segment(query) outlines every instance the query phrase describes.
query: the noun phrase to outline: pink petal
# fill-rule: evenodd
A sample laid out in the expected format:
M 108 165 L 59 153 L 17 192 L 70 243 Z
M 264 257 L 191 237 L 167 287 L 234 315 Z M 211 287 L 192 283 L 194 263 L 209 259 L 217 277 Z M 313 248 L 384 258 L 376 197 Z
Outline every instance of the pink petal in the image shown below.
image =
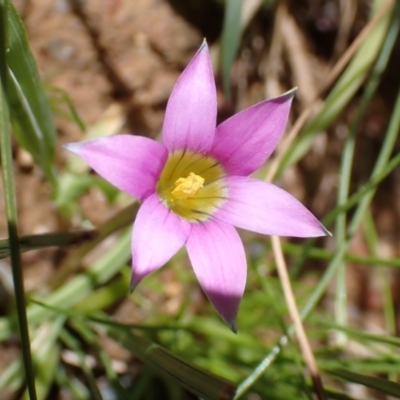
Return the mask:
M 229 199 L 216 214 L 214 218 L 233 225 L 240 228 L 264 234 L 273 235 L 297 237 L 315 237 L 330 234 L 313 215 L 297 200 L 291 195 L 278 187 L 252 178 L 236 176 L 226 177 L 226 182 L 229 192 Z
M 185 243 L 190 233 L 191 225 L 189 222 L 179 217 L 164 206 L 159 198 L 156 192 L 144 201 L 138 212 L 134 225 L 132 237 L 132 271 L 131 290 L 147 275 L 158 269 L 170 260 Z
M 122 134 L 82 142 L 69 144 L 65 146 L 66 149 L 80 156 L 100 175 L 118 188 L 141 200 L 146 198 L 155 191 L 155 187 L 168 155 L 167 149 L 160 144 L 150 139 L 144 137 Z
M 213 222 L 194 224 L 192 226 L 192 230 L 186 245 L 193 268 L 201 286 L 216 309 L 234 332 L 236 332 L 235 321 L 238 308 L 245 288 L 247 268 L 245 255 L 243 245 L 239 236 L 235 229 L 231 226 L 220 222 L 212 221 Z
M 170 150 L 188 149 L 194 151 L 202 153 L 208 153 L 213 143 L 216 125 L 217 103 L 215 83 L 207 45 L 205 41 L 197 53 L 180 76 L 172 92 L 167 105 L 163 128 L 162 141 L 165 146 Z
M 279 97 L 259 103 L 236 114 L 227 120 L 220 124 L 217 128 L 211 154 L 216 158 L 221 161 L 227 172 L 233 175 L 248 175 L 256 170 L 262 165 L 275 149 L 284 131 L 287 121 L 294 93 L 293 91 Z

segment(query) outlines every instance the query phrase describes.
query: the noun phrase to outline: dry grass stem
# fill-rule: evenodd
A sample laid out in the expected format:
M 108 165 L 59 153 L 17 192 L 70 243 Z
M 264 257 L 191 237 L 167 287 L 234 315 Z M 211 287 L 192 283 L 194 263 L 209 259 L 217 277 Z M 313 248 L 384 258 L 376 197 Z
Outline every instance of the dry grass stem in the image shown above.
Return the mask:
M 270 165 L 270 169 L 266 178 L 267 181 L 272 181 L 275 177 L 277 171 L 282 159 L 290 147 L 292 142 L 313 112 L 321 106 L 322 101 L 320 98 L 323 93 L 329 88 L 338 77 L 359 47 L 363 42 L 365 38 L 381 19 L 389 10 L 394 4 L 393 0 L 388 0 L 364 28 L 331 70 L 327 77 L 324 85 L 319 89 L 318 94 L 302 112 L 289 132 L 282 141 L 277 149 L 275 156 Z
M 280 280 L 290 315 L 295 328 L 295 331 L 299 345 L 312 380 L 318 400 L 323 400 L 327 399 L 323 387 L 321 378 L 316 361 L 305 331 L 297 306 L 293 293 L 281 245 L 279 237 L 275 236 L 271 237 L 274 255 Z
M 303 102 L 308 105 L 299 116 L 294 125 L 280 147 L 277 155 L 273 162 L 266 178 L 267 181 L 273 181 L 283 156 L 302 127 L 306 122 L 320 102 L 319 97 L 337 78 L 366 37 L 393 4 L 393 0 L 388 0 L 361 32 L 339 60 L 331 71 L 325 83 L 319 91 L 314 90 L 314 84 L 309 84 L 312 95 L 303 98 Z M 278 273 L 290 315 L 294 325 L 296 334 L 304 359 L 313 382 L 316 393 L 319 400 L 326 399 L 319 370 L 304 328 L 297 306 L 291 285 L 279 237 L 272 236 L 272 245 Z M 295 34 L 296 28 L 295 23 L 287 12 L 286 6 L 281 6 L 281 18 L 286 22 L 283 26 L 283 37 L 289 53 L 290 53 L 290 47 L 288 43 L 288 39 L 289 35 L 292 41 L 295 36 L 299 41 L 297 48 L 301 45 L 301 37 Z M 292 52 L 298 56 L 296 59 L 289 57 L 292 65 L 295 65 L 294 72 L 301 73 L 309 62 L 304 58 L 305 52 Z

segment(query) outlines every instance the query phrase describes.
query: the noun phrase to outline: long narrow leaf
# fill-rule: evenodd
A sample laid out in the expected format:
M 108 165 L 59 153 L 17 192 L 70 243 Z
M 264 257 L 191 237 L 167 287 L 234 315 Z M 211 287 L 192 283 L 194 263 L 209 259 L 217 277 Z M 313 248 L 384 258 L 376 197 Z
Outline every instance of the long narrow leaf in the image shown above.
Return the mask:
M 58 232 L 46 234 L 23 236 L 25 237 L 19 237 L 20 249 L 20 253 L 37 249 L 55 246 L 66 246 L 79 244 L 87 240 L 94 238 L 96 234 L 96 230 L 87 230 L 89 231 L 73 232 Z M 10 256 L 10 244 L 8 239 L 0 240 L 0 259 L 5 258 Z
M 205 400 L 230 400 L 234 398 L 236 386 L 231 382 L 223 378 L 213 374 L 186 361 L 177 356 L 160 346 L 143 337 L 138 336 L 126 330 L 122 330 L 108 325 L 107 330 L 108 334 L 116 340 L 124 347 L 143 361 L 159 372 L 171 379 L 181 386 Z
M 231 96 L 231 69 L 239 47 L 241 34 L 240 21 L 242 6 L 242 0 L 226 0 L 226 5 L 222 35 L 221 46 L 221 66 L 224 91 L 229 100 Z
M 335 369 L 325 371 L 331 375 L 336 376 L 345 380 L 360 384 L 380 391 L 387 394 L 395 397 L 400 399 L 400 386 L 398 383 L 390 381 L 384 379 L 371 376 L 362 375 L 354 372 L 343 369 Z
M 25 28 L 13 5 L 11 0 L 6 0 L 8 15 L 8 47 L 6 60 L 9 71 L 9 85 L 7 99 L 10 109 L 11 122 L 16 136 L 21 145 L 31 153 L 36 162 L 40 165 L 48 180 L 55 184 L 53 165 L 55 148 L 56 134 L 51 111 L 37 68 L 35 61 L 29 47 Z
M 98 313 L 88 318 L 87 315 L 73 309 L 56 307 L 49 303 L 36 302 L 36 304 L 51 313 L 63 314 L 75 320 L 75 325 L 84 328 L 86 320 L 90 319 L 93 326 L 98 326 L 121 345 L 152 368 L 170 379 L 182 387 L 199 396 L 205 400 L 230 400 L 234 398 L 236 387 L 234 383 L 201 368 L 175 355 L 166 349 L 143 336 L 140 336 L 132 332 L 128 326 L 115 322 L 100 313 Z
M 327 128 L 342 111 L 353 97 L 364 81 L 380 50 L 388 29 L 393 12 L 393 6 L 380 20 L 369 33 L 364 42 L 355 55 L 326 99 L 323 109 L 307 124 L 284 157 L 279 168 L 278 175 L 287 167 L 293 164 L 302 158 L 310 148 L 317 134 Z M 379 9 L 385 5 L 385 0 L 375 0 L 373 3 L 373 13 L 376 13 Z
M 7 45 L 9 41 L 8 28 L 8 3 L 4 0 L 0 0 L 0 107 L 0 141 L 1 161 L 4 191 L 4 200 L 10 246 L 11 263 L 14 289 L 19 330 L 19 334 L 21 341 L 21 349 L 27 387 L 31 400 L 36 400 L 36 392 L 30 345 L 29 331 L 27 320 L 24 287 L 22 269 L 19 248 L 18 231 L 17 226 L 18 226 L 15 188 L 13 171 L 12 148 L 11 135 L 9 123 L 9 107 L 6 101 L 6 97 L 9 91 L 9 87 L 7 77 L 6 61 Z

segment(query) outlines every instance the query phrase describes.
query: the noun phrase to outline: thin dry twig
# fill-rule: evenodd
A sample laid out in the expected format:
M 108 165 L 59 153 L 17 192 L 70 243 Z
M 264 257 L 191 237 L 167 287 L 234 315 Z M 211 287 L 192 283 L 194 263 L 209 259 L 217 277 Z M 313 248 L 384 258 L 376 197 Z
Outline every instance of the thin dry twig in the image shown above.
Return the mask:
M 307 42 L 304 34 L 296 22 L 294 17 L 289 12 L 286 1 L 282 1 L 279 6 L 282 15 L 280 27 L 284 48 L 286 49 L 286 53 L 293 75 L 295 87 L 301 81 L 301 88 L 298 92 L 298 96 L 301 103 L 305 106 L 311 103 L 314 99 L 318 97 L 318 90 L 315 81 L 313 63 L 313 58 L 308 50 Z
M 289 312 L 295 328 L 296 336 L 313 383 L 318 399 L 323 400 L 327 398 L 324 391 L 322 382 L 318 367 L 304 328 L 301 317 L 298 310 L 287 269 L 280 240 L 278 236 L 272 236 L 272 245 L 278 273 Z M 376 15 L 362 31 L 352 44 L 337 63 L 329 75 L 325 85 L 319 91 L 316 96 L 304 110 L 297 120 L 289 134 L 280 148 L 280 151 L 267 177 L 266 181 L 272 181 L 275 175 L 282 157 L 293 140 L 318 104 L 320 95 L 325 91 L 338 76 L 370 31 L 392 5 L 392 0 L 388 0 Z
M 291 129 L 286 137 L 282 141 L 278 148 L 275 156 L 271 163 L 270 169 L 266 178 L 267 181 L 272 181 L 275 176 L 282 159 L 288 150 L 292 142 L 308 119 L 313 113 L 317 109 L 321 106 L 322 101 L 320 98 L 322 94 L 329 88 L 338 77 L 350 60 L 359 47 L 363 42 L 365 38 L 387 12 L 394 4 L 393 0 L 388 0 L 364 28 L 331 70 L 328 75 L 324 85 L 319 89 L 317 97 L 304 109 Z
M 265 76 L 269 78 L 265 80 L 265 88 L 264 90 L 267 98 L 276 96 L 284 91 L 279 79 L 279 73 L 282 68 L 283 60 L 282 54 L 283 46 L 282 30 L 279 28 L 282 24 L 283 12 L 283 8 L 280 2 L 275 13 L 274 24 L 271 42 L 267 58 L 268 61 L 265 67 Z
M 302 353 L 313 383 L 317 396 L 319 400 L 326 400 L 327 398 L 324 391 L 322 382 L 318 367 L 314 357 L 314 355 L 309 342 L 300 316 L 292 289 L 279 237 L 273 235 L 271 238 L 274 255 L 280 280 L 290 315 L 295 328 L 297 338 Z
M 349 38 L 353 24 L 357 13 L 358 3 L 357 1 L 339 0 L 340 16 L 337 37 L 335 43 L 334 52 L 335 58 L 339 57 L 339 56 L 346 47 L 347 42 Z

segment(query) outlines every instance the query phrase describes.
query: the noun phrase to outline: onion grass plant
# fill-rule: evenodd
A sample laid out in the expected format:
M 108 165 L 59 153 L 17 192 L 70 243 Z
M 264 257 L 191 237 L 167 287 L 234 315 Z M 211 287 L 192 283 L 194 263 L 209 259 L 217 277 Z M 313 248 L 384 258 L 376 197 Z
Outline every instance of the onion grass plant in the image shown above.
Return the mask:
M 126 199 L 69 154 L 65 164 L 56 163 L 57 138 L 53 115 L 61 109 L 51 106 L 48 96 L 56 92 L 68 106 L 61 118 L 71 118 L 81 130 L 85 125 L 67 94 L 55 87 L 48 91 L 40 78 L 24 25 L 11 0 L 0 0 L 0 110 L 1 162 L 7 235 L 0 242 L 0 258 L 9 260 L 13 278 L 12 293 L 6 296 L 0 317 L 0 351 L 13 346 L 18 352 L 7 365 L 0 364 L 0 393 L 11 399 L 193 399 L 323 399 L 400 398 L 400 341 L 397 330 L 397 312 L 390 278 L 400 267 L 398 251 L 389 256 L 382 249 L 382 231 L 375 217 L 381 203 L 376 200 L 388 179 L 397 179 L 400 156 L 396 151 L 400 129 L 400 82 L 391 88 L 395 96 L 375 157 L 369 160 L 372 168 L 356 165 L 357 150 L 364 122 L 393 59 L 400 57 L 397 46 L 400 23 L 400 3 L 388 0 L 373 0 L 369 19 L 342 57 L 330 62 L 332 72 L 310 105 L 296 103 L 288 131 L 270 162 L 256 173 L 256 179 L 282 184 L 295 171 L 303 177 L 305 188 L 309 184 L 304 159 L 320 139 L 328 141 L 327 146 L 341 146 L 336 159 L 335 198 L 326 202 L 332 206 L 320 219 L 333 236 L 299 241 L 270 239 L 253 232 L 240 232 L 248 265 L 246 289 L 237 318 L 238 333 L 233 333 L 203 297 L 182 250 L 167 261 L 167 268 L 148 277 L 130 295 L 131 273 L 131 225 L 139 211 L 138 201 Z M 64 226 L 72 226 L 71 221 L 83 219 L 79 206 L 80 197 L 95 187 L 103 193 L 109 206 L 119 210 L 96 228 L 84 223 L 80 229 L 20 237 L 15 177 L 16 171 L 12 150 L 13 139 L 29 153 L 50 187 L 53 204 Z M 231 108 L 238 112 L 237 83 L 232 71 L 242 56 L 241 49 L 251 35 L 252 20 L 266 12 L 275 17 L 283 2 L 255 2 L 249 18 L 247 1 L 225 0 L 225 13 L 220 41 L 210 45 L 211 57 L 216 52 L 221 66 L 216 74 Z M 381 299 L 379 331 L 370 331 L 368 317 L 356 324 L 350 289 L 360 284 L 349 281 L 349 271 L 360 264 L 364 274 L 377 275 L 376 289 Z M 36 290 L 24 291 L 24 264 L 21 260 L 21 253 L 51 247 L 63 250 L 50 280 Z M 121 132 L 124 109 L 119 107 L 111 123 L 100 120 L 83 134 L 82 140 Z M 234 305 L 211 296 L 218 311 L 233 329 L 238 303 L 245 289 L 242 285 Z M 189 174 L 177 184 L 180 197 L 184 195 L 184 216 L 188 215 L 186 191 L 179 184 L 189 184 L 194 196 L 204 182 L 188 182 Z M 364 251 L 361 255 L 352 245 L 359 235 L 364 239 Z M 344 138 L 342 142 L 329 132 L 337 128 L 340 121 Z M 356 104 L 350 122 L 340 117 Z M 319 200 L 313 198 L 307 202 L 313 213 Z M 363 171 L 362 181 L 356 172 Z

